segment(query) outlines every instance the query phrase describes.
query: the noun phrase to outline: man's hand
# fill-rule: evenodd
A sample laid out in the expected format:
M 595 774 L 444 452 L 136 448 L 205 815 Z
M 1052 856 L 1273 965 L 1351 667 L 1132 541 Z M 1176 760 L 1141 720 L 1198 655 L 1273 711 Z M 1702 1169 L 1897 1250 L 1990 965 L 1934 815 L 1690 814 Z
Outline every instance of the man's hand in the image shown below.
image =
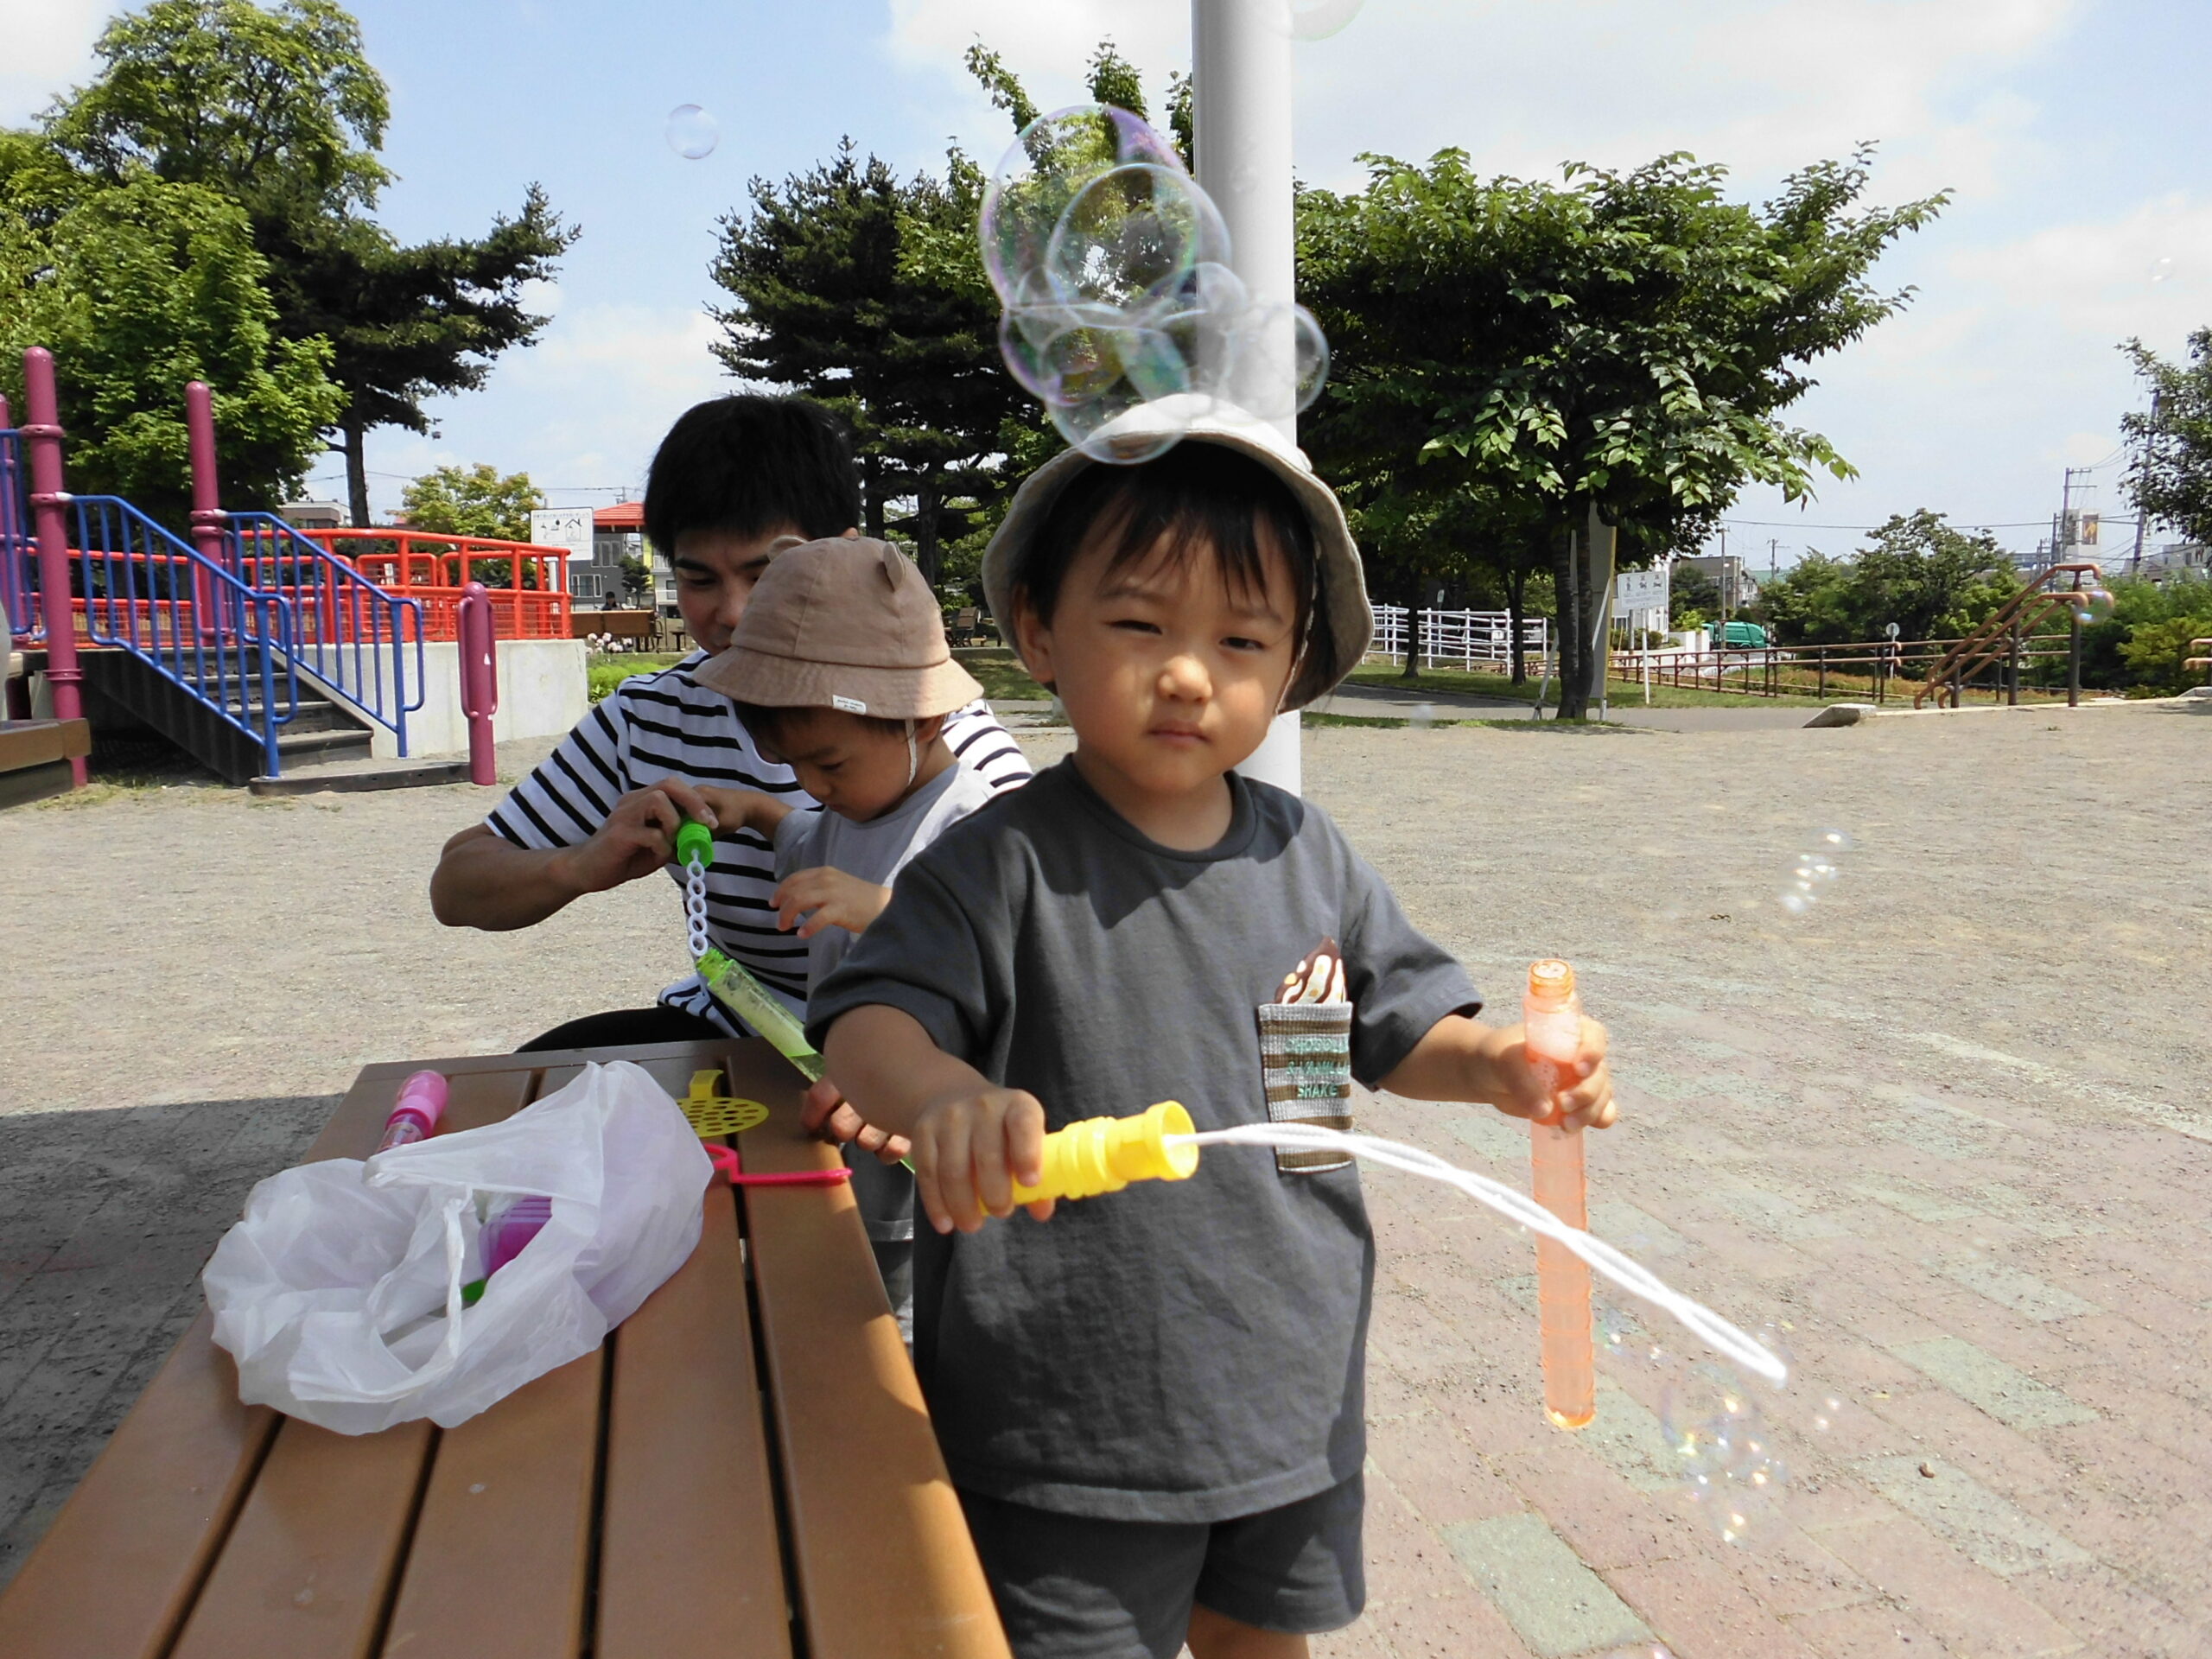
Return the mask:
M 773 895 L 779 927 L 788 931 L 796 926 L 798 938 L 810 939 L 827 926 L 838 925 L 858 936 L 879 917 L 890 900 L 892 892 L 827 866 L 795 872 L 778 887 Z
M 825 1077 L 810 1084 L 802 1098 L 802 1125 L 809 1134 L 836 1143 L 855 1143 L 887 1166 L 900 1163 L 911 1154 L 911 1142 L 905 1137 L 892 1135 L 863 1121 L 830 1078 Z
M 988 1215 L 1002 1218 L 1012 1212 L 1014 1180 L 1033 1185 L 1041 1179 L 1046 1118 L 1041 1103 L 1025 1091 L 988 1087 L 944 1096 L 924 1105 L 914 1133 L 912 1157 L 918 1195 L 932 1226 L 940 1233 L 978 1231 Z M 1028 1206 L 1030 1215 L 1042 1222 L 1052 1214 L 1052 1201 L 1042 1200 Z
M 1494 1031 L 1487 1059 L 1491 1080 L 1485 1096 L 1502 1112 L 1513 1116 L 1554 1123 L 1569 1129 L 1610 1128 L 1618 1116 L 1606 1058 L 1608 1039 L 1604 1026 L 1585 1016 L 1580 1021 L 1580 1044 L 1574 1060 L 1561 1063 L 1533 1057 L 1526 1047 L 1524 1027 L 1518 1025 Z
M 720 822 L 711 805 L 693 785 L 671 776 L 652 785 L 621 795 L 604 822 L 588 840 L 560 854 L 560 872 L 578 894 L 607 890 L 650 874 L 667 865 L 673 857 L 674 836 L 687 817 L 715 828 Z

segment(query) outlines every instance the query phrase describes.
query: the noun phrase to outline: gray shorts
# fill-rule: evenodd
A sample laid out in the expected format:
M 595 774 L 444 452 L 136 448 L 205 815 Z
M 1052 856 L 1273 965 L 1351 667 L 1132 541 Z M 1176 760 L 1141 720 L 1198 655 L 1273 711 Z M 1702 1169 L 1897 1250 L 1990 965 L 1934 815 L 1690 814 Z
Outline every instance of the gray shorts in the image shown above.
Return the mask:
M 1267 1630 L 1308 1634 L 1343 1628 L 1359 1617 L 1365 1598 L 1362 1544 L 1363 1483 L 1357 1474 L 1333 1489 L 1274 1510 L 1217 1522 L 1126 1522 L 1062 1514 L 963 1491 L 960 1498 L 1016 1659 L 1173 1659 L 1180 1652 L 1194 1603 L 1231 1619 Z

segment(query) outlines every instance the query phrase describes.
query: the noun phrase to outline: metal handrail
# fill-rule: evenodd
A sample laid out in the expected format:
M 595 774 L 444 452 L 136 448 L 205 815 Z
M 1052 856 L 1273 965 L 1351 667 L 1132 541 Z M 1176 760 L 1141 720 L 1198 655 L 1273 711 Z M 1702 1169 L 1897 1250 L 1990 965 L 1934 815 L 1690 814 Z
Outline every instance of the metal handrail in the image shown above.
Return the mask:
M 221 524 L 222 546 L 233 568 L 257 588 L 287 595 L 296 609 L 297 664 L 341 699 L 394 733 L 400 757 L 409 754 L 406 715 L 423 707 L 426 683 L 423 612 L 418 601 L 388 591 L 281 518 L 259 512 L 225 513 Z M 411 696 L 408 668 L 408 646 L 413 654 Z
M 2056 610 L 2078 604 L 2085 574 L 2099 589 L 2103 582 L 2101 567 L 2091 562 L 2055 563 L 2044 569 L 1991 614 L 1980 627 L 1961 639 L 1944 658 L 1930 666 L 1924 687 L 1913 696 L 1916 709 L 1930 696 L 1941 701 L 1943 695 L 2007 654 L 2013 632 L 2031 633 Z M 2071 585 L 2064 588 L 2048 585 L 2059 577 L 2071 577 Z
M 441 641 L 458 638 L 458 606 L 470 582 L 482 582 L 502 617 L 502 630 L 506 639 L 570 639 L 573 600 L 569 591 L 568 550 L 532 543 L 391 527 L 311 529 L 298 532 L 388 591 L 417 597 L 423 602 L 429 637 Z
M 9 632 L 35 643 L 44 639 L 43 615 L 33 621 L 35 588 L 29 574 L 35 547 L 35 534 L 29 505 L 29 476 L 22 454 L 20 433 L 0 420 L 0 607 L 3 607 Z M 0 652 L 6 651 L 8 640 L 0 639 Z
M 76 558 L 83 576 L 85 629 L 92 644 L 126 649 L 227 722 L 261 743 L 267 775 L 281 774 L 277 729 L 295 717 L 297 705 L 292 609 L 281 595 L 257 590 L 175 537 L 127 501 L 113 497 L 72 496 L 66 504 L 74 516 Z

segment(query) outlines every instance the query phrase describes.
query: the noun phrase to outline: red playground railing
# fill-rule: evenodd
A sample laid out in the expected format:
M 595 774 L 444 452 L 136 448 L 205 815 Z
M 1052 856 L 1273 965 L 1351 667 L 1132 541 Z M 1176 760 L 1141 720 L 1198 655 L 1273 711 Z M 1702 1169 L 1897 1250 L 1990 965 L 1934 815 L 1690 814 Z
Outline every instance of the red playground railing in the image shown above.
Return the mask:
M 442 641 L 459 639 L 459 606 L 470 582 L 481 582 L 494 611 L 501 639 L 571 639 L 566 550 L 521 543 L 402 529 L 302 529 L 300 533 L 390 594 L 416 601 L 422 607 L 424 638 Z

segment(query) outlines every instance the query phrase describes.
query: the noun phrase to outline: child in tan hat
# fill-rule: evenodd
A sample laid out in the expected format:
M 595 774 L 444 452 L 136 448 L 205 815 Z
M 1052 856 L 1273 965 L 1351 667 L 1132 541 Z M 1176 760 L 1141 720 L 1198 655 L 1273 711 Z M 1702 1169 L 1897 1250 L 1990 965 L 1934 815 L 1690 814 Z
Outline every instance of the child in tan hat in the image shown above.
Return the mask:
M 945 829 L 994 798 L 992 784 L 959 762 L 942 734 L 946 715 L 980 697 L 981 687 L 950 656 L 936 599 L 916 566 L 889 543 L 849 537 L 816 541 L 784 551 L 762 574 L 727 649 L 694 671 L 696 684 L 728 695 L 765 754 L 790 766 L 818 808 L 803 810 L 761 791 L 699 785 L 721 832 L 749 829 L 768 838 L 774 849 L 778 924 L 809 942 L 809 994 L 887 906 L 898 872 Z M 913 1179 L 903 1166 L 854 1156 L 855 1194 L 902 1330 L 910 1325 Z

